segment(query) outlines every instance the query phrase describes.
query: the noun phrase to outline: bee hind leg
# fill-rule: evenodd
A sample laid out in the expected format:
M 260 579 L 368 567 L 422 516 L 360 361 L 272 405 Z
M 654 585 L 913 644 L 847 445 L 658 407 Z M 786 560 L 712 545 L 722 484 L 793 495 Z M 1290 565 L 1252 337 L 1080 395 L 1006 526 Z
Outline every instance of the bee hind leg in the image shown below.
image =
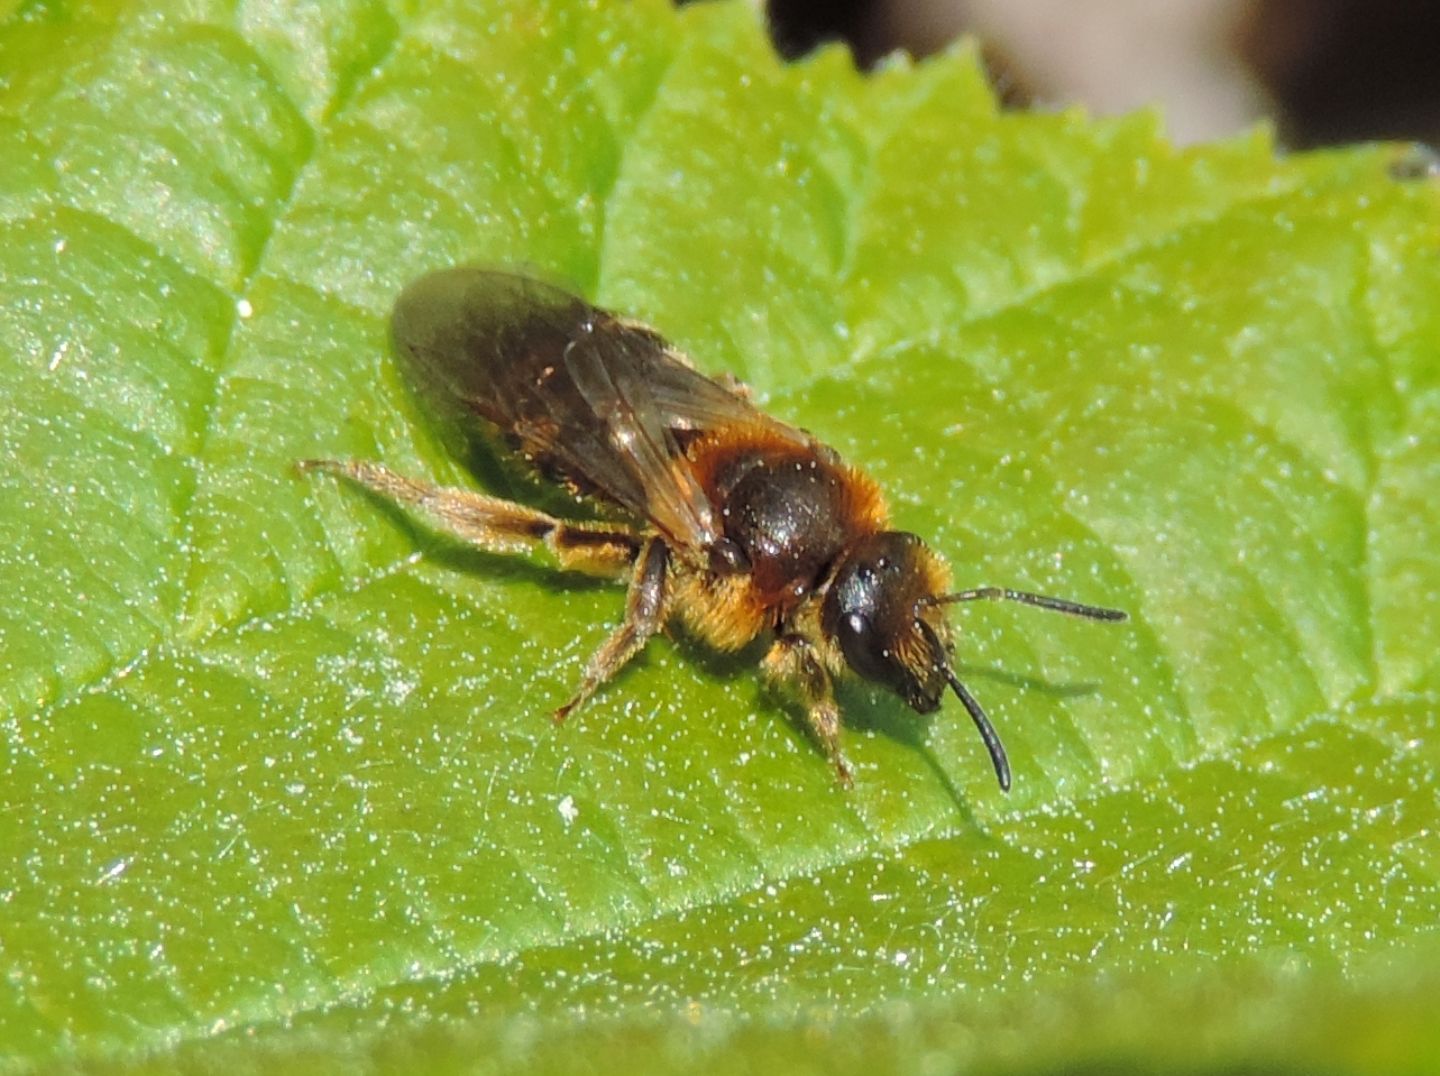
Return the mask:
M 832 763 L 838 780 L 845 787 L 853 787 L 853 771 L 842 750 L 840 736 L 840 711 L 835 699 L 831 679 L 811 643 L 802 636 L 793 634 L 782 634 L 776 640 L 762 661 L 762 668 L 768 680 L 778 686 L 792 686 L 798 693 L 803 706 L 807 726 Z
M 562 567 L 613 577 L 622 574 L 641 552 L 644 539 L 627 528 L 606 524 L 580 523 L 565 521 L 520 504 L 461 489 L 437 486 L 405 477 L 380 464 L 364 461 L 311 460 L 296 464 L 302 472 L 316 472 L 344 478 L 377 495 L 428 514 L 448 535 L 493 553 L 518 553 L 540 543 L 548 547 Z
M 647 538 L 637 558 L 627 597 L 624 621 L 591 657 L 575 695 L 554 713 L 554 720 L 561 723 L 598 688 L 622 669 L 664 625 L 668 610 L 669 588 L 668 582 L 669 548 L 660 537 Z

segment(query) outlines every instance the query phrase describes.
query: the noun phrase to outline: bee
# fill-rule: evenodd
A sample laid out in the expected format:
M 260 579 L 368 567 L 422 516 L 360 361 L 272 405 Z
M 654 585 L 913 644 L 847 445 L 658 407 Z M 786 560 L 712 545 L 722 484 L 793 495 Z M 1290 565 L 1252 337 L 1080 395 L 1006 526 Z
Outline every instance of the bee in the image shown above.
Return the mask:
M 424 276 L 402 292 L 392 313 L 393 344 L 414 389 L 462 459 L 498 451 L 599 509 L 600 520 L 567 520 L 514 501 L 415 480 L 370 461 L 305 460 L 300 467 L 337 476 L 427 516 L 446 533 L 489 552 L 508 553 L 545 546 L 561 567 L 629 581 L 624 618 L 590 659 L 571 698 L 553 714 L 560 723 L 625 666 L 657 632 L 675 622 L 715 649 L 735 652 L 763 635 L 770 643 L 761 663 L 765 677 L 798 693 L 806 724 L 845 786 L 852 784 L 832 681 L 847 671 L 891 690 L 920 715 L 937 711 L 947 687 L 957 696 L 982 736 L 1002 790 L 1012 781 L 1001 737 L 955 671 L 945 606 L 975 600 L 1005 600 L 1101 621 L 1124 621 L 1124 612 L 996 586 L 951 591 L 946 563 L 915 534 L 892 529 L 878 484 L 807 432 L 761 412 L 738 381 L 705 377 L 655 330 L 589 304 L 569 291 L 521 273 L 456 267 Z

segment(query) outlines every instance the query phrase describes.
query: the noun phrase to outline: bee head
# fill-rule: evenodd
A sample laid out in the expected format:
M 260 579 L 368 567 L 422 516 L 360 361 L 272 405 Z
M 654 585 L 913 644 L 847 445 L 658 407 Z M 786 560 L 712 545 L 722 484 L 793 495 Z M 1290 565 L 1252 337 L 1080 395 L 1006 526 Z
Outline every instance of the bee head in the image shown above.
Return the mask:
M 923 619 L 930 611 L 923 600 L 934 593 L 944 574 L 937 559 L 916 535 L 903 532 L 882 532 L 865 537 L 852 547 L 828 588 L 822 613 L 824 630 L 837 641 L 849 666 L 862 678 L 890 687 L 920 714 L 936 711 L 947 682 L 944 672 L 950 662 L 943 619 L 931 625 Z
M 1008 789 L 1011 776 L 1002 744 L 980 707 L 957 678 L 951 666 L 950 632 L 941 610 L 947 578 L 945 568 L 917 535 L 889 530 L 864 537 L 852 547 L 834 575 L 822 608 L 822 629 L 837 642 L 849 667 L 862 678 L 889 687 L 919 714 L 937 711 L 947 685 L 956 693 L 975 722 L 989 750 L 1002 788 Z

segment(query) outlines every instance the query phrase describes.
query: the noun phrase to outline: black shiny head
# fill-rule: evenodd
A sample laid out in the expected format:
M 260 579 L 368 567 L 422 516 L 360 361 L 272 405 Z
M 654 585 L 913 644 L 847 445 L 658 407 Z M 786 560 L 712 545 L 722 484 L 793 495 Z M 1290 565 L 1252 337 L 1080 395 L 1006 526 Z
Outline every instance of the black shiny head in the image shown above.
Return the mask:
M 839 644 L 848 664 L 860 677 L 890 687 L 920 714 L 936 711 L 947 682 L 948 653 L 941 639 L 944 628 L 921 629 L 922 599 L 934 598 L 932 582 L 937 574 L 934 557 L 916 535 L 903 532 L 881 532 L 867 537 L 854 545 L 832 581 L 823 606 L 823 627 Z
M 918 536 L 904 532 L 880 532 L 857 542 L 837 571 L 826 595 L 822 612 L 822 628 L 838 643 L 847 663 L 860 677 L 890 688 L 922 715 L 937 710 L 947 686 L 955 692 L 979 730 L 990 754 L 1002 790 L 1010 787 L 1010 769 L 1003 745 L 980 706 L 956 676 L 951 665 L 948 627 L 942 616 L 944 569 Z

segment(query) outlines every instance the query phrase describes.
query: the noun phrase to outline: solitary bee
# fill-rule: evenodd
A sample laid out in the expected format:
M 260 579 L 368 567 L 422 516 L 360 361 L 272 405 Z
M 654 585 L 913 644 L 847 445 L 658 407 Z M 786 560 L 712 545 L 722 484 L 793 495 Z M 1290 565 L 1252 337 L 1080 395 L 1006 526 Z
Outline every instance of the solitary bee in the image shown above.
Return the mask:
M 945 563 L 914 534 L 890 529 L 886 505 L 875 482 L 810 435 L 759 411 L 738 383 L 709 379 L 652 329 L 591 305 L 563 289 L 521 274 L 457 267 L 425 276 L 403 291 L 393 312 L 392 338 L 418 393 L 461 451 L 507 449 L 548 479 L 597 505 L 613 522 L 569 521 L 518 503 L 413 480 L 369 461 L 306 460 L 302 468 L 343 476 L 384 497 L 428 513 L 447 532 L 484 550 L 509 553 L 544 543 L 563 568 L 629 579 L 624 621 L 592 656 L 572 697 L 553 714 L 561 722 L 617 672 L 672 618 L 718 650 L 736 651 L 763 634 L 772 640 L 762 666 L 770 680 L 798 688 L 806 722 L 846 786 L 853 776 L 842 750 L 832 678 L 846 669 L 891 689 L 919 714 L 936 711 L 947 685 L 960 699 L 985 741 L 1002 790 L 1010 786 L 1010 769 L 1002 743 L 983 710 L 955 673 L 945 605 L 979 599 L 1004 599 L 1095 620 L 1124 621 L 1124 612 L 1003 588 L 987 587 L 951 592 Z

